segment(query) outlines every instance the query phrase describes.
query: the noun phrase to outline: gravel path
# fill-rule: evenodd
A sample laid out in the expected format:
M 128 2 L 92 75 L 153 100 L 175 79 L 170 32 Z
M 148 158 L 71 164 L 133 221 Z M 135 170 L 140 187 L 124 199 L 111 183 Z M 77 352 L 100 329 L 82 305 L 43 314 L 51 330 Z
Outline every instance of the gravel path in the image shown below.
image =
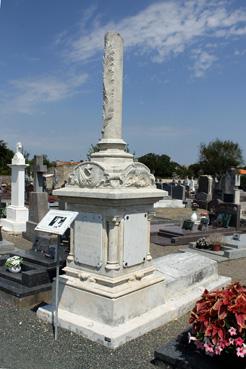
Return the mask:
M 108 369 L 154 369 L 155 367 L 151 362 L 154 356 L 154 351 L 167 342 L 172 338 L 176 337 L 188 324 L 188 314 L 166 325 L 128 343 L 113 351 L 66 330 L 59 329 L 58 341 L 54 342 L 52 327 L 48 324 L 38 319 L 34 311 L 24 308 L 17 308 L 7 303 L 4 299 L 0 297 L 0 369 Z M 246 259 L 237 259 L 239 260 L 226 261 L 218 264 L 220 274 L 229 276 L 246 284 Z M 154 257 L 165 255 L 171 252 L 177 252 L 180 246 L 167 246 L 163 247 L 151 244 L 151 249 Z M 19 247 L 26 249 L 30 248 L 30 243 L 24 240 L 20 237 L 13 237 L 5 236 Z M 185 216 L 185 209 L 182 209 L 182 216 Z M 171 209 L 175 210 L 180 211 L 180 209 Z M 162 368 L 168 369 L 168 366 Z
M 102 369 L 154 369 L 155 367 L 151 362 L 155 350 L 177 334 L 187 326 L 187 316 L 183 317 L 177 321 L 168 324 L 126 344 L 113 351 L 98 344 L 63 329 L 59 329 L 58 341 L 54 342 L 52 328 L 49 324 L 37 319 L 35 314 L 32 310 L 16 308 L 7 304 L 0 298 L 0 314 L 1 318 L 0 329 L 0 368 L 13 369 L 95 369 L 99 368 Z

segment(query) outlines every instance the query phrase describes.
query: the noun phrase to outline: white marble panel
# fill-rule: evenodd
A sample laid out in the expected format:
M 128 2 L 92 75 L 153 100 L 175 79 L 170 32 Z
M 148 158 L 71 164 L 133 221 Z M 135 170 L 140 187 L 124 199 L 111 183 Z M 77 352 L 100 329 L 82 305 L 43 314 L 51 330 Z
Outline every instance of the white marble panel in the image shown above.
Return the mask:
M 124 251 L 123 266 L 127 267 L 138 264 L 144 261 L 148 252 L 149 237 L 148 230 L 148 224 L 147 213 L 140 213 L 136 214 L 131 214 L 125 215 L 124 220 Z
M 80 213 L 76 219 L 74 223 L 74 233 L 75 255 L 75 261 L 79 263 L 84 264 L 95 267 L 99 267 L 102 263 L 102 215 L 97 213 Z

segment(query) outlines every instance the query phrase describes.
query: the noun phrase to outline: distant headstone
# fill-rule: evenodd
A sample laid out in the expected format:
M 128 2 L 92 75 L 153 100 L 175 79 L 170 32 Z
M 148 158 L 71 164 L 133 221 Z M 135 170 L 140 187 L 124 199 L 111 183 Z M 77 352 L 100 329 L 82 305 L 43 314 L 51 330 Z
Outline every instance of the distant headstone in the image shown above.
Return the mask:
M 43 163 L 43 155 L 38 155 L 40 156 L 35 155 L 34 160 L 34 192 L 29 193 L 29 219 L 26 224 L 26 231 L 23 235 L 23 237 L 35 243 L 36 238 L 39 234 L 35 233 L 35 228 L 40 221 L 48 211 L 48 196 L 47 192 L 43 192 L 43 187 L 44 183 L 43 174 L 47 171 L 47 167 Z
M 172 194 L 172 185 L 168 183 L 163 183 L 162 185 L 162 189 L 168 192 L 168 196 L 171 196 Z
M 201 175 L 198 180 L 198 191 L 196 192 L 203 192 L 207 194 L 208 196 L 208 200 L 209 202 L 212 198 L 212 192 L 213 178 L 211 176 L 207 175 Z
M 34 192 L 43 192 L 44 186 L 44 179 L 43 174 L 47 172 L 47 166 L 43 164 L 43 155 L 35 155 L 34 158 Z
M 177 184 L 179 185 L 173 186 L 172 187 L 172 199 L 176 199 L 184 201 L 185 199 L 185 186 L 183 185 Z
M 216 226 L 221 227 L 236 227 L 236 229 L 240 229 L 240 205 L 235 204 L 231 203 L 218 203 L 216 207 L 214 205 L 212 214 L 210 214 L 211 223 Z
M 192 177 L 189 183 L 189 191 L 191 192 L 195 192 L 195 182 L 193 178 L 194 177 Z
M 240 203 L 240 196 L 239 192 L 240 180 L 240 175 L 237 174 L 235 169 L 234 168 L 230 168 L 222 178 L 221 177 L 220 185 L 222 192 L 222 198 L 224 202 L 241 204 Z

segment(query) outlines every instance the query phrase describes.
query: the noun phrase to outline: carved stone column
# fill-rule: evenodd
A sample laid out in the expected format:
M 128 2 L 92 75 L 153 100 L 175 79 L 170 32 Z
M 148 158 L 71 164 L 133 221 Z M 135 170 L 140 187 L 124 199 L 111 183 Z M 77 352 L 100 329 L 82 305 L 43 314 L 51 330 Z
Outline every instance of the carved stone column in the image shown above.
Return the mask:
M 150 221 L 151 223 L 151 221 L 154 217 L 156 213 L 154 212 L 156 211 L 150 211 L 152 212 L 148 212 L 148 219 L 147 217 L 149 226 L 149 231 L 148 231 L 150 235 L 151 228 L 150 230 L 151 225 Z M 152 257 L 150 251 L 150 240 L 149 242 L 149 247 L 148 252 L 146 258 L 147 261 L 151 261 L 152 259 Z
M 122 138 L 122 100 L 123 78 L 123 40 L 119 33 L 109 32 L 105 34 L 104 45 L 103 74 L 103 120 L 102 137 L 98 144 L 100 149 L 99 152 L 92 154 L 92 159 L 99 160 L 105 156 L 110 155 L 111 158 L 117 157 L 121 156 L 128 160 L 132 159 L 132 155 L 123 151 L 126 147 L 126 143 Z
M 107 222 L 108 226 L 108 246 L 107 263 L 105 268 L 108 270 L 118 270 L 120 269 L 119 260 L 119 236 L 120 224 L 121 218 L 116 216 L 112 218 Z

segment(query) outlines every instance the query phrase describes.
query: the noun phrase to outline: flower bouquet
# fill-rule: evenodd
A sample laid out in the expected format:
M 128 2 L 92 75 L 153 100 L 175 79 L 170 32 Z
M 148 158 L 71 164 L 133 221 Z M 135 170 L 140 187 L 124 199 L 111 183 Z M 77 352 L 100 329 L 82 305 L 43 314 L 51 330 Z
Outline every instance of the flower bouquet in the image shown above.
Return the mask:
M 205 290 L 200 300 L 196 302 L 189 321 L 192 325 L 191 333 L 189 333 L 189 342 L 193 341 L 197 348 L 212 356 L 216 355 L 227 354 L 231 357 L 246 358 L 246 288 L 238 283 L 233 283 L 226 288 L 220 290 L 209 292 Z
M 17 273 L 21 271 L 21 265 L 23 262 L 23 258 L 19 256 L 13 256 L 6 259 L 5 266 L 10 272 Z
M 196 242 L 196 248 L 201 249 L 209 249 L 210 247 L 210 246 L 205 237 L 201 237 L 203 238 L 199 238 Z

